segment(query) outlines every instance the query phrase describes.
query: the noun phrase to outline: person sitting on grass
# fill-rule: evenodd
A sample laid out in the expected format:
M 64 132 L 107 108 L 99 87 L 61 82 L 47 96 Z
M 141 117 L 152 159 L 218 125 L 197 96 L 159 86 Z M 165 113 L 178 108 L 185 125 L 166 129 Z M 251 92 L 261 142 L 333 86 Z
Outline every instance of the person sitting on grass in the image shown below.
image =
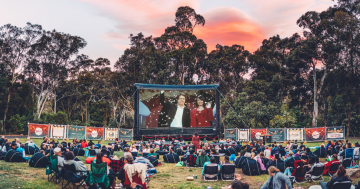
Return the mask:
M 218 165 L 218 171 L 220 174 L 220 170 L 221 166 L 216 163 L 216 159 L 213 157 L 211 157 L 210 160 L 210 162 L 205 162 L 203 166 L 202 175 L 204 175 L 205 167 L 207 164 L 213 164 Z
M 352 182 L 352 180 L 347 177 L 346 174 L 346 169 L 341 165 L 340 165 L 337 172 L 337 176 L 336 177 L 332 177 L 330 181 L 326 183 L 327 182 L 321 182 L 319 183 L 322 188 L 323 189 L 332 189 L 334 185 L 334 183 L 339 182 L 348 181 Z M 353 187 L 352 185 L 350 189 L 355 189 L 354 185 Z
M 292 184 L 290 180 L 287 176 L 280 172 L 281 171 L 274 166 L 270 166 L 268 169 L 268 172 L 270 176 L 268 180 L 264 183 L 260 189 L 286 189 L 286 185 L 288 189 L 292 189 Z
M 11 144 L 9 139 L 5 138 L 3 143 L 2 152 L 6 153 L 7 151 L 11 149 Z
M 87 144 L 86 139 L 84 139 L 81 144 L 81 147 L 84 148 L 88 147 L 88 142 Z
M 101 141 L 98 141 L 98 144 L 95 144 L 95 147 L 99 149 L 101 148 Z
M 2 136 L 0 139 L 0 146 L 2 146 L 5 140 L 5 136 Z
M 157 158 L 157 154 L 155 153 L 153 148 L 150 149 L 150 154 L 149 152 L 148 156 L 153 156 L 151 157 Z M 125 155 L 124 154 L 124 156 L 125 156 Z
M 108 168 L 108 166 L 106 166 L 106 172 L 108 176 L 110 181 L 110 185 L 112 189 L 115 189 L 115 175 L 113 170 Z M 102 161 L 104 154 L 100 152 L 101 153 L 97 153 L 96 158 L 96 159 L 95 163 L 98 164 L 107 163 Z M 107 188 L 102 185 L 104 184 L 99 184 L 101 188 Z M 92 170 L 92 167 L 91 168 Z
M 28 160 L 31 158 L 29 157 L 28 157 L 25 155 L 25 151 L 24 147 L 25 149 L 25 144 L 21 144 L 19 148 L 16 149 L 17 152 L 21 152 L 20 153 L 25 161 L 28 162 Z
M 139 163 L 148 164 L 146 165 L 150 168 L 154 168 L 154 165 L 149 161 L 150 160 L 144 157 L 140 155 L 142 154 L 138 154 L 138 155 L 135 160 L 134 163 Z
M 247 146 L 245 145 L 241 147 L 240 156 L 244 156 L 247 151 Z
M 64 156 L 64 165 L 69 165 L 74 164 L 76 169 L 76 171 L 87 171 L 87 169 L 85 165 L 84 165 L 82 161 L 77 161 L 73 160 L 75 159 L 74 153 L 71 151 L 67 152 L 66 152 Z M 82 176 L 86 176 L 86 172 L 81 172 L 77 175 Z
M 268 146 L 266 146 L 264 152 L 265 157 L 269 157 L 271 154 L 271 150 L 269 150 Z
M 247 183 L 243 183 L 239 180 L 235 178 L 235 180 L 231 183 L 230 187 L 232 188 L 230 189 L 249 189 L 249 185 Z
M 169 153 L 164 155 L 163 158 L 166 163 L 175 163 L 179 162 L 179 155 L 173 152 L 174 151 L 170 148 L 172 147 L 169 147 Z
M 125 147 L 124 150 L 125 154 L 124 152 L 124 157 L 127 155 L 132 155 L 130 151 L 130 148 L 129 147 Z
M 13 141 L 11 144 L 11 148 L 16 151 L 17 147 L 18 149 L 16 142 Z

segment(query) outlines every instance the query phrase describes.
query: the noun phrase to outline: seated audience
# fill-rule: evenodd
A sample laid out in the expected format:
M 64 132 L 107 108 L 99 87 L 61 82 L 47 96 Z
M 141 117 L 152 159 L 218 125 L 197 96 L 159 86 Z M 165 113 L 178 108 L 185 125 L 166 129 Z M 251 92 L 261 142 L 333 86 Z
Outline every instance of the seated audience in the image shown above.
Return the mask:
M 98 141 L 98 144 L 93 145 L 96 146 L 94 147 L 100 149 L 101 147 L 101 141 Z
M 136 188 L 140 189 L 142 187 L 143 189 L 147 189 L 145 183 L 147 166 L 141 166 L 145 164 L 136 164 L 132 163 L 134 162 L 132 155 L 127 155 L 125 156 L 124 157 L 124 163 L 125 165 L 121 168 L 119 172 L 118 177 L 125 189 L 126 188 Z
M 146 144 L 144 150 L 143 148 L 143 153 L 150 153 L 150 144 L 148 144 L 150 143 Z
M 73 160 L 75 159 L 74 153 L 71 151 L 67 152 L 66 152 L 64 156 L 64 165 L 69 165 L 74 164 L 77 171 L 87 171 L 87 169 L 85 165 L 84 165 L 82 161 L 77 161 Z M 86 174 L 86 172 L 84 172 L 77 175 L 81 176 L 85 176 Z
M 332 177 L 330 181 L 326 183 L 327 182 L 320 182 L 319 184 L 321 185 L 322 189 L 332 189 L 334 185 L 334 183 L 339 182 L 348 181 L 352 182 L 351 181 L 346 175 L 346 169 L 341 165 L 340 164 L 338 171 L 337 170 L 337 175 L 336 177 Z M 354 188 L 356 187 L 353 187 L 350 189 Z
M 268 146 L 266 146 L 264 151 L 264 155 L 267 157 L 271 155 L 271 151 L 269 150 Z
M 112 189 L 115 189 L 115 175 L 113 170 L 108 168 L 108 166 L 106 166 L 107 170 L 107 174 L 109 178 L 110 182 L 110 185 Z M 96 159 L 95 163 L 98 164 L 106 163 L 107 162 L 103 162 L 103 158 L 104 154 L 103 153 L 99 153 L 96 155 Z M 102 185 L 104 184 L 99 184 L 101 188 L 107 188 Z
M 153 148 L 150 149 L 150 154 L 147 155 L 149 156 L 153 156 L 151 157 L 157 158 L 157 154 L 155 153 Z M 124 156 L 125 156 L 125 155 L 124 154 Z
M 199 167 L 203 167 L 204 163 L 210 161 L 210 159 L 208 155 L 207 156 L 206 151 L 202 150 L 199 156 L 197 157 L 196 162 L 196 166 Z
M 337 154 L 333 154 L 332 156 L 332 160 L 324 164 L 324 170 L 323 174 L 326 175 L 329 173 L 330 168 L 332 164 L 332 163 L 337 162 L 339 162 L 340 163 L 338 159 L 338 158 Z
M 58 167 L 59 171 L 61 170 L 64 164 L 64 158 L 60 156 L 62 155 L 61 148 L 57 147 L 54 149 L 54 155 L 58 156 L 57 157 Z
M 84 148 L 88 147 L 88 144 L 85 139 L 84 139 L 81 144 L 81 147 Z
M 260 189 L 286 189 L 286 185 L 288 189 L 292 189 L 292 184 L 290 180 L 287 176 L 280 172 L 280 170 L 273 166 L 271 166 L 268 168 L 268 172 L 270 176 L 268 180 L 264 183 Z
M 28 157 L 25 155 L 25 151 L 24 147 L 25 149 L 25 144 L 21 144 L 19 148 L 16 149 L 17 152 L 21 152 L 20 153 L 25 161 L 28 162 L 28 160 L 32 157 Z
M 154 165 L 149 161 L 150 160 L 144 157 L 139 154 L 138 155 L 135 160 L 134 163 L 140 163 L 147 164 L 148 167 L 153 168 L 154 168 Z
M 217 164 L 215 159 L 216 158 L 212 157 L 210 158 L 210 162 L 205 162 L 203 166 L 202 175 L 204 175 L 205 167 L 207 164 L 214 164 L 218 165 L 218 171 L 220 174 L 220 170 L 221 166 Z
M 124 150 L 125 154 L 124 152 L 124 157 L 127 155 L 132 155 L 130 151 L 130 148 L 129 147 L 125 147 Z

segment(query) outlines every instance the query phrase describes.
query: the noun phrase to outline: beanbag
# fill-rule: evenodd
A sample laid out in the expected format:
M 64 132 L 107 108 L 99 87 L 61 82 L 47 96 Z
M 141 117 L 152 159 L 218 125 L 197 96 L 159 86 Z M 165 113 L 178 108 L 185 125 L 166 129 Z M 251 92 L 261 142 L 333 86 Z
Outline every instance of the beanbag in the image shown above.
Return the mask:
M 39 153 L 35 153 L 31 158 L 29 162 L 29 166 L 31 167 L 40 168 L 45 168 L 49 163 L 49 158 L 48 160 L 47 156 L 43 155 L 44 154 L 37 152 Z
M 86 164 L 91 164 L 91 162 L 97 157 L 87 157 L 85 160 Z
M 73 152 L 75 156 L 84 156 L 85 155 L 85 151 L 81 148 L 75 148 Z
M 96 157 L 87 157 L 85 160 L 85 161 L 87 164 L 91 164 L 91 162 L 95 162 L 96 161 Z M 108 158 L 104 157 L 102 159 L 103 162 L 107 162 L 105 163 L 109 166 L 111 162 L 112 161 Z
M 25 154 L 29 155 L 33 155 L 41 150 L 38 149 L 40 148 L 34 148 L 36 147 L 28 146 L 26 143 L 25 148 Z
M 158 160 L 152 156 L 147 156 L 149 157 L 145 157 L 153 164 L 154 167 L 158 166 Z
M 26 162 L 25 160 L 20 153 L 21 152 L 18 152 L 14 150 L 9 150 L 5 156 L 5 161 L 8 162 Z

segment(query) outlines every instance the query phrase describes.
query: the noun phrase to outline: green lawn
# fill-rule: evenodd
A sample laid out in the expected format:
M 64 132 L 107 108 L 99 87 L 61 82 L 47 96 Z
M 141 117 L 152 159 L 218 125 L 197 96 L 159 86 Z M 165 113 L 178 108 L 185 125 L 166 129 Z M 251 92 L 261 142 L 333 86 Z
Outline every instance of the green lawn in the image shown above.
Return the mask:
M 230 184 L 232 182 L 225 182 L 221 181 L 215 182 L 206 182 L 201 179 L 201 168 L 197 168 L 175 167 L 175 164 L 162 163 L 163 158 L 160 156 L 161 166 L 157 167 L 157 174 L 152 177 L 150 183 L 150 189 L 159 189 L 157 188 L 166 189 L 201 189 L 209 186 L 213 189 L 219 189 Z M 47 181 L 44 168 L 30 168 L 27 163 L 9 163 L 4 161 L 0 161 L 0 188 L 41 188 L 61 188 L 61 184 L 56 185 Z M 268 175 L 252 176 L 248 176 L 242 175 L 242 182 L 246 182 L 250 184 L 250 188 L 254 189 L 256 188 L 260 188 L 263 183 L 268 179 Z M 192 181 L 186 181 L 186 177 L 192 176 L 197 174 L 199 178 Z M 315 143 L 306 143 L 306 147 L 319 146 L 322 142 L 317 142 Z M 304 188 L 305 188 L 318 183 L 306 183 L 299 185 Z M 42 141 L 41 139 L 33 139 L 35 143 L 39 146 Z M 115 152 L 116 156 L 123 157 L 123 152 Z M 348 140 L 354 143 L 360 140 L 352 138 Z M 360 179 L 353 179 L 353 183 L 357 184 Z M 85 163 L 85 157 L 77 157 L 82 161 Z M 236 169 L 236 173 L 242 174 L 241 169 Z M 328 176 L 324 176 L 326 182 L 330 179 Z M 21 142 L 25 142 L 25 138 L 20 140 Z M 108 143 L 110 141 L 104 141 L 102 144 Z M 322 162 L 325 162 L 325 159 L 321 159 Z M 66 141 L 70 143 L 70 140 Z M 117 181 L 118 184 L 121 181 Z M 297 184 L 293 185 L 297 187 Z M 88 164 L 86 164 L 89 169 Z

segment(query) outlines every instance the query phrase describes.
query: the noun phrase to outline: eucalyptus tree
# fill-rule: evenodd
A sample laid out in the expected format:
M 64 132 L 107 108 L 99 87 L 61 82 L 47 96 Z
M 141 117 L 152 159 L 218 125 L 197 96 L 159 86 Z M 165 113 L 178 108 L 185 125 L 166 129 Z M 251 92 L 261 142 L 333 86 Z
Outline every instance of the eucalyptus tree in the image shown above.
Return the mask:
M 2 44 L 0 50 L 0 63 L 4 66 L 7 71 L 9 75 L 9 82 L 10 84 L 7 88 L 7 96 L 4 113 L 3 124 L 2 130 L 6 129 L 5 128 L 5 123 L 7 119 L 7 114 L 11 97 L 12 92 L 12 88 L 19 78 L 23 73 L 23 67 L 26 66 L 26 62 L 27 54 L 34 42 L 38 39 L 42 32 L 42 27 L 39 25 L 29 23 L 23 28 L 17 27 L 10 24 L 5 25 L 0 27 L 0 40 Z

